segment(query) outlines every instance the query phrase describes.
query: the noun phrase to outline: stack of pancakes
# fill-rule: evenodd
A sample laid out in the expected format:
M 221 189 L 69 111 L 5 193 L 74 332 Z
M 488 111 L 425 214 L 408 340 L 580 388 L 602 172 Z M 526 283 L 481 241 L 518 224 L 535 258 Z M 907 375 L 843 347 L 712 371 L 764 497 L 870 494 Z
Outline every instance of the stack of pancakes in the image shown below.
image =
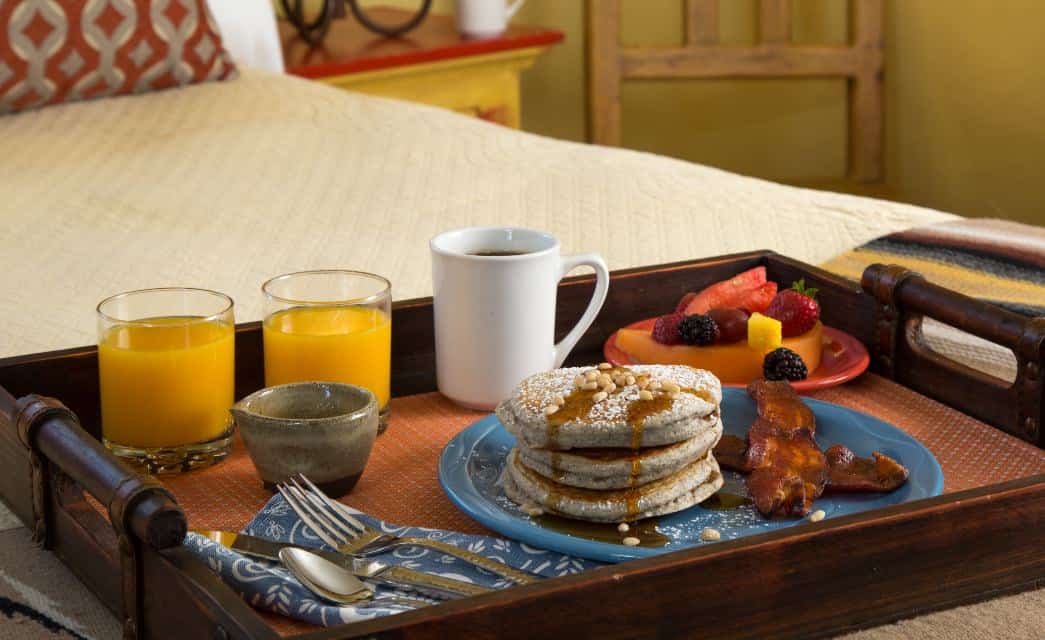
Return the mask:
M 719 409 L 722 390 L 718 379 L 708 372 L 685 366 L 658 365 L 614 367 L 604 363 L 597 368 L 565 368 L 535 375 L 518 385 L 511 398 L 498 405 L 497 415 L 506 428 L 517 437 L 517 444 L 510 452 L 502 481 L 507 495 L 530 514 L 547 513 L 593 522 L 628 522 L 683 510 L 708 498 L 722 486 L 723 478 L 711 451 L 723 433 Z

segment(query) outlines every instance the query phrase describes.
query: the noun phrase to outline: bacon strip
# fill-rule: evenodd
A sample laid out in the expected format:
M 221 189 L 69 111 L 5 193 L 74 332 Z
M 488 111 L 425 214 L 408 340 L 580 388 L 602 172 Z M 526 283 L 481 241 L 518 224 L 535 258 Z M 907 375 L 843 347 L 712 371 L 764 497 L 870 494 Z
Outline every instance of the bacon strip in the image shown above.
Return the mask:
M 804 515 L 809 512 L 815 499 L 821 495 L 827 482 L 827 459 L 814 440 L 815 420 L 811 410 L 805 405 L 787 382 L 757 380 L 748 385 L 748 391 L 757 403 L 759 416 L 749 430 L 745 464 L 751 471 L 747 481 L 747 487 L 757 509 L 766 517 L 782 515 Z
M 723 434 L 713 450 L 713 456 L 721 467 L 734 470 L 743 473 L 751 472 L 746 460 L 747 440 L 728 434 Z
M 829 448 L 825 456 L 814 442 L 815 422 L 811 412 L 787 384 L 758 380 L 747 388 L 758 404 L 759 417 L 751 427 L 747 440 L 724 434 L 712 452 L 721 467 L 752 474 L 747 480 L 748 490 L 760 511 L 767 516 L 789 514 L 802 515 L 808 512 L 814 499 L 824 490 L 842 492 L 886 492 L 894 490 L 906 482 L 909 471 L 892 458 L 874 451 L 871 458 L 860 458 L 844 445 L 838 444 Z
M 828 468 L 828 480 L 824 492 L 888 492 L 894 490 L 905 483 L 908 476 L 908 470 L 895 460 L 878 452 L 872 452 L 872 458 L 859 458 L 844 445 L 838 444 L 828 449 L 826 453 Z M 721 467 L 744 473 L 750 473 L 746 458 L 747 442 L 743 439 L 726 433 L 713 450 L 713 455 Z
M 905 483 L 908 477 L 908 470 L 892 458 L 878 452 L 872 452 L 873 459 L 859 458 L 844 445 L 836 444 L 828 449 L 826 455 L 828 463 L 828 489 L 833 491 L 866 492 L 886 492 L 894 490 Z

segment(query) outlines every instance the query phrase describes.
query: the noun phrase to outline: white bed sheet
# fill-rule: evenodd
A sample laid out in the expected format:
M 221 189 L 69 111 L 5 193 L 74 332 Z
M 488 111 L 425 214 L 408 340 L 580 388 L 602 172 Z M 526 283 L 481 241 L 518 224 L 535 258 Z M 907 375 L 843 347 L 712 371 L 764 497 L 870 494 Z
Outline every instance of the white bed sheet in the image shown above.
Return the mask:
M 883 233 L 954 217 L 937 211 L 881 201 L 787 187 L 655 155 L 557 141 L 496 126 L 439 109 L 343 92 L 299 79 L 247 70 L 239 80 L 152 94 L 61 106 L 0 118 L 0 315 L 7 319 L 0 335 L 0 357 L 93 343 L 95 339 L 95 304 L 106 295 L 137 288 L 179 285 L 213 288 L 234 296 L 238 321 L 257 320 L 261 311 L 260 283 L 278 273 L 319 267 L 348 267 L 381 273 L 392 279 L 397 300 L 431 293 L 427 240 L 441 230 L 471 224 L 511 224 L 545 229 L 560 236 L 565 252 L 598 251 L 614 269 L 767 247 L 815 264 Z

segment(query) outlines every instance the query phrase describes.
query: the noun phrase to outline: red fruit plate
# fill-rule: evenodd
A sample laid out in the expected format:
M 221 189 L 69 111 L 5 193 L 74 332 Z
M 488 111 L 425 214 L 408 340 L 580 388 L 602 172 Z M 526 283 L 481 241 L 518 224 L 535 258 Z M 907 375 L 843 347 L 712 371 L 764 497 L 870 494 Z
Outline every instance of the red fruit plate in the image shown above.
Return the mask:
M 835 328 L 823 326 L 823 348 L 820 365 L 807 379 L 790 383 L 795 390 L 802 393 L 839 385 L 858 377 L 868 368 L 870 360 L 869 355 L 864 345 L 857 339 L 849 334 Z M 639 364 L 656 364 L 638 362 L 618 347 L 616 342 L 617 332 L 613 332 L 604 344 L 604 356 L 608 362 L 616 366 L 623 366 Z M 657 319 L 653 318 L 631 323 L 624 329 L 651 330 Z M 747 383 L 722 383 L 727 387 L 744 387 Z

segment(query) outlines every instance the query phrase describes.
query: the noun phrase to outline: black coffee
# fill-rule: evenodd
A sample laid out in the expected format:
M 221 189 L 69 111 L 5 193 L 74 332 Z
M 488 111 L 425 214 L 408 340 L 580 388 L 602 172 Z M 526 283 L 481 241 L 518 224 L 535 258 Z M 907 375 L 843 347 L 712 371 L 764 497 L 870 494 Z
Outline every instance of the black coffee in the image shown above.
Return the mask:
M 493 257 L 494 256 L 510 256 L 523 255 L 529 252 L 524 251 L 510 251 L 488 250 L 480 250 L 478 251 L 469 252 L 468 255 Z

